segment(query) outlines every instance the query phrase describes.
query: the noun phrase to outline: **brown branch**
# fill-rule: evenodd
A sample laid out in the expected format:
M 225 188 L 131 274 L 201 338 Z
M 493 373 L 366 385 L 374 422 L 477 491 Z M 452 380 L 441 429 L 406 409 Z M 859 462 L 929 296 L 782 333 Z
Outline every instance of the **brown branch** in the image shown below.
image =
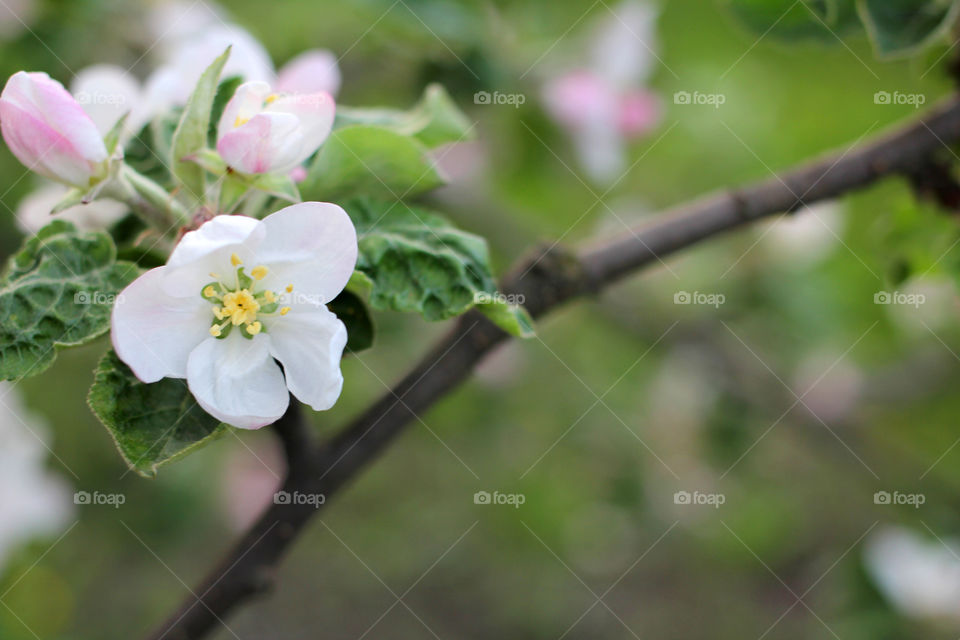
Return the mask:
M 503 292 L 524 295 L 526 309 L 538 317 L 574 297 L 593 294 L 621 278 L 688 246 L 761 218 L 798 209 L 807 204 L 836 197 L 891 175 L 913 173 L 926 159 L 960 137 L 960 99 L 953 98 L 927 114 L 922 119 L 858 148 L 837 153 L 770 179 L 733 191 L 719 193 L 666 212 L 658 221 L 572 253 L 556 246 L 536 251 L 508 275 L 502 285 Z M 451 331 L 404 379 L 327 444 L 311 452 L 307 472 L 292 474 L 284 483 L 284 491 L 324 495 L 327 505 L 331 497 L 377 457 L 408 424 L 466 378 L 477 363 L 507 336 L 477 312 L 464 315 Z M 150 638 L 193 640 L 206 636 L 238 603 L 268 588 L 280 559 L 300 531 L 318 510 L 308 504 L 271 505 L 202 584 Z

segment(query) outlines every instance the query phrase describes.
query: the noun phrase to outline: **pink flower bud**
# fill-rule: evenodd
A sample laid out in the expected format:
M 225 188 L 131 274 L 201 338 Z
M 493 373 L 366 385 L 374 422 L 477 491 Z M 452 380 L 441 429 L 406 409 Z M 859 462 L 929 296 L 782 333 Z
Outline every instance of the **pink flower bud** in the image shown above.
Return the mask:
M 10 77 L 0 96 L 0 130 L 5 141 L 15 156 L 28 168 L 48 178 L 81 188 L 90 187 L 105 175 L 108 153 L 101 135 L 93 121 L 63 86 L 45 73 L 20 71 Z

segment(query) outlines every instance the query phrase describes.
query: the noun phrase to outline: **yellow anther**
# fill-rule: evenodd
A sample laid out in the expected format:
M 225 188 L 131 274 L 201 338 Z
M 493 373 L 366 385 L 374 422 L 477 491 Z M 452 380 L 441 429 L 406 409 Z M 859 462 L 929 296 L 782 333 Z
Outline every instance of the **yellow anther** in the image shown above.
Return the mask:
M 267 289 L 264 293 L 265 300 L 269 303 L 272 303 L 276 301 L 276 297 L 273 291 Z
M 210 335 L 216 338 L 216 337 L 220 337 L 220 336 L 222 332 L 221 327 L 218 325 L 214 325 L 210 327 L 209 331 Z
M 257 280 L 261 280 L 266 276 L 268 272 L 268 268 L 262 265 L 260 265 L 251 270 L 251 276 Z
M 219 279 L 220 277 L 219 275 L 213 272 L 211 272 L 210 271 L 209 276 L 216 279 Z
M 241 264 L 242 264 L 242 262 L 238 255 L 234 252 L 231 256 L 230 261 L 231 259 L 231 264 L 235 267 Z
M 215 297 L 217 293 L 215 288 L 211 285 L 209 285 L 204 288 L 203 293 L 204 297 Z
M 234 122 L 234 128 L 239 127 L 248 122 L 250 118 L 244 118 L 240 116 L 237 116 Z
M 256 335 L 260 333 L 262 326 L 259 321 L 255 321 L 247 326 L 247 331 L 249 335 Z
M 289 284 L 285 289 L 287 293 L 288 292 L 289 293 L 293 291 L 293 284 Z
M 276 93 L 272 93 L 265 98 L 264 103 L 266 104 L 270 104 L 277 100 L 280 96 Z
M 281 308 L 279 312 L 281 316 L 282 316 L 286 315 L 290 310 L 290 306 L 286 306 L 286 307 Z

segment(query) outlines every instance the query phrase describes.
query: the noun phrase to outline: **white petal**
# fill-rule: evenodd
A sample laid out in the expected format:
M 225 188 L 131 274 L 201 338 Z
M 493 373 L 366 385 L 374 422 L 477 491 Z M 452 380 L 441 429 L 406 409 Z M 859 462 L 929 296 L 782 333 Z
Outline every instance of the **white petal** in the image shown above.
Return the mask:
M 158 267 L 145 273 L 125 288 L 117 298 L 112 314 L 112 341 L 116 352 L 140 380 L 151 383 L 166 377 L 186 378 L 188 355 L 200 342 L 209 337 L 208 330 L 211 319 L 211 305 L 200 297 L 199 292 L 193 297 L 175 298 L 167 295 L 161 286 L 166 267 Z
M 237 128 L 237 122 L 238 118 L 244 121 L 248 121 L 263 110 L 264 101 L 271 93 L 271 87 L 266 82 L 247 82 L 239 86 L 225 107 L 218 125 L 218 139 Z
M 319 305 L 314 307 L 299 306 L 286 315 L 272 319 L 269 325 L 272 355 L 278 359 L 283 366 L 287 388 L 300 400 L 318 411 L 327 410 L 335 404 L 342 390 L 343 378 L 340 369 L 340 362 L 347 339 L 346 327 L 335 315 L 324 307 Z
M 262 223 L 266 233 L 256 253 L 256 261 L 269 266 L 271 272 L 263 285 L 280 290 L 288 284 L 293 284 L 296 293 L 310 296 L 316 303 L 327 304 L 344 288 L 356 265 L 358 251 L 356 231 L 350 218 L 342 208 L 332 203 L 306 202 L 289 206 L 266 217 Z
M 270 355 L 270 336 L 262 334 L 247 340 L 236 331 L 223 340 L 210 337 L 195 348 L 188 358 L 187 377 L 189 388 L 202 408 L 217 419 L 239 428 L 254 429 L 273 423 L 283 415 L 289 403 L 289 396 L 281 370 Z
M 186 233 L 173 251 L 167 263 L 168 270 L 165 276 L 164 289 L 170 296 L 198 296 L 202 287 L 214 279 L 209 275 L 212 271 L 226 277 L 234 270 L 229 258 L 235 252 L 246 265 L 253 257 L 254 251 L 264 237 L 265 231 L 262 224 L 256 219 L 238 215 L 220 215 L 205 223 L 199 229 Z

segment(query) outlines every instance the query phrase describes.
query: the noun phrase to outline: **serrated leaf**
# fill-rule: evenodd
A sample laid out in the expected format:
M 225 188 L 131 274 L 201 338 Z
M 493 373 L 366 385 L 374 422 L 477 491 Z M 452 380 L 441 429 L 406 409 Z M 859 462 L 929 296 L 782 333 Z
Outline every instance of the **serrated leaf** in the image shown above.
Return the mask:
M 911 55 L 923 48 L 942 35 L 957 19 L 960 8 L 960 2 L 953 0 L 857 0 L 857 7 L 871 40 L 878 55 L 887 57 Z
M 442 85 L 432 84 L 427 86 L 421 99 L 413 108 L 406 110 L 383 108 L 364 108 L 338 107 L 336 124 L 337 128 L 352 125 L 372 125 L 387 128 L 403 135 L 413 136 L 430 149 L 443 144 L 462 141 L 471 138 L 472 125 L 467 117 L 459 108 Z
M 116 261 L 116 249 L 110 235 L 99 232 L 78 232 L 70 222 L 57 220 L 42 229 L 25 243 L 22 249 L 10 258 L 6 271 L 0 280 L 0 379 L 14 379 L 43 372 L 56 358 L 56 347 L 80 345 L 101 335 L 109 329 L 109 320 L 115 296 L 141 272 L 133 263 Z
M 102 358 L 95 373 L 95 380 L 88 397 L 90 407 L 107 429 L 114 440 L 122 456 L 132 470 L 145 477 L 155 477 L 158 467 L 185 455 L 225 432 L 227 427 L 202 410 L 190 392 L 184 379 L 165 378 L 151 385 L 139 381 L 111 349 Z
M 385 127 L 365 125 L 343 127 L 333 132 L 318 152 L 309 170 L 308 177 L 298 186 L 305 200 L 331 200 L 363 194 L 397 199 L 411 197 L 445 183 L 428 154 L 428 149 L 414 137 L 398 133 Z
M 184 187 L 185 197 L 199 201 L 205 196 L 205 170 L 198 165 L 183 159 L 206 147 L 213 105 L 217 92 L 220 75 L 230 52 L 229 46 L 202 74 L 194 91 L 188 101 L 172 139 L 171 164 L 176 181 Z
M 208 131 L 208 144 L 211 148 L 216 146 L 219 122 L 226 105 L 236 92 L 236 90 L 243 81 L 242 76 L 231 76 L 224 79 L 219 83 L 211 109 L 209 126 Z
M 427 320 L 443 320 L 463 313 L 479 302 L 486 303 L 499 299 L 490 269 L 488 248 L 485 239 L 456 228 L 443 217 L 433 212 L 399 203 L 393 204 L 365 199 L 348 202 L 345 208 L 351 216 L 359 234 L 359 255 L 357 269 L 366 275 L 372 283 L 370 291 L 370 304 L 374 309 L 421 313 Z M 501 309 L 486 310 L 518 332 L 523 322 L 522 318 L 507 319 Z
M 349 290 L 345 289 L 332 301 L 327 305 L 330 311 L 334 313 L 347 327 L 348 340 L 346 346 L 348 352 L 356 353 L 367 349 L 372 346 L 374 338 L 374 325 L 368 309 L 360 296 Z

